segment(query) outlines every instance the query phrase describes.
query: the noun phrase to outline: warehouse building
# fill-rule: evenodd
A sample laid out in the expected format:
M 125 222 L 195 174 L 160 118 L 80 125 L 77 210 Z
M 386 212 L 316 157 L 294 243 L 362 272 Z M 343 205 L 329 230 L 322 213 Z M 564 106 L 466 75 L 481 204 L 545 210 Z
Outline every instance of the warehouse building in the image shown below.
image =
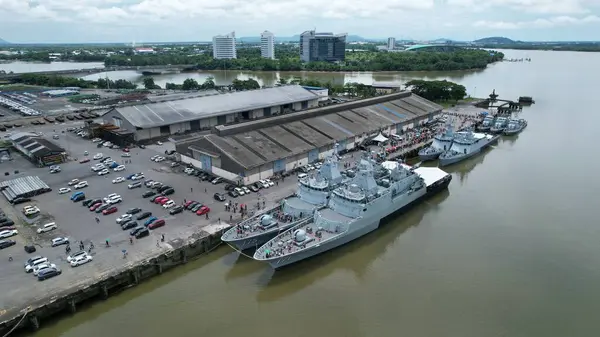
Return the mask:
M 35 164 L 40 167 L 59 164 L 67 161 L 67 155 L 64 149 L 50 141 L 35 134 L 22 132 L 21 133 L 17 133 L 11 136 L 10 139 L 14 147 L 28 158 Z
M 215 126 L 254 120 L 317 107 L 319 98 L 320 97 L 297 85 L 290 85 L 264 89 L 221 94 L 215 91 L 208 91 L 212 94 L 203 96 L 172 101 L 166 101 L 132 106 L 118 107 L 113 109 L 103 116 L 103 123 L 116 125 L 124 132 L 132 132 L 134 141 L 140 141 L 193 131 L 208 130 Z
M 354 149 L 362 142 L 382 132 L 387 135 L 404 133 L 408 129 L 426 123 L 442 112 L 441 106 L 409 92 L 402 92 L 389 95 L 323 107 L 302 112 L 234 125 L 215 127 L 213 134 L 181 141 L 176 144 L 176 149 L 183 162 L 189 163 L 203 170 L 239 184 L 249 184 L 279 174 L 292 171 L 297 168 L 322 159 L 330 154 L 337 142 L 339 151 L 348 151 Z

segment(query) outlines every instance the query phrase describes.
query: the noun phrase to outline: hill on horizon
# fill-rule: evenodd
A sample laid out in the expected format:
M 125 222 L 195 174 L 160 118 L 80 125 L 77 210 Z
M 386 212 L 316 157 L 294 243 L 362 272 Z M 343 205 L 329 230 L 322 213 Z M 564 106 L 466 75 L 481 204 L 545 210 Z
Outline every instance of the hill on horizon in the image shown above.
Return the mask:
M 519 43 L 519 41 L 515 41 L 511 39 L 504 37 L 485 37 L 487 38 L 483 38 L 473 41 L 474 43 L 487 44 L 512 44 Z
M 3 45 L 10 44 L 9 42 L 4 40 L 1 38 L 0 39 L 0 45 Z

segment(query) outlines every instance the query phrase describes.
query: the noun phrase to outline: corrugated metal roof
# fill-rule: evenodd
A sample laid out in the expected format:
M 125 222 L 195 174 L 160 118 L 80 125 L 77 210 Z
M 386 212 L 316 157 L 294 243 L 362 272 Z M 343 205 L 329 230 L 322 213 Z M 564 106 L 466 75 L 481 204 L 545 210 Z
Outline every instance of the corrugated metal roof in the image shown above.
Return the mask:
M 120 107 L 114 109 L 133 125 L 140 128 L 146 128 L 162 126 L 205 118 L 219 116 L 237 112 L 247 111 L 269 107 L 317 99 L 316 95 L 298 85 L 292 85 L 265 89 L 245 91 L 171 101 L 134 106 Z
M 18 197 L 29 197 L 50 191 L 50 187 L 42 180 L 37 176 L 26 176 L 0 182 L 0 187 L 2 191 L 6 198 L 10 201 Z

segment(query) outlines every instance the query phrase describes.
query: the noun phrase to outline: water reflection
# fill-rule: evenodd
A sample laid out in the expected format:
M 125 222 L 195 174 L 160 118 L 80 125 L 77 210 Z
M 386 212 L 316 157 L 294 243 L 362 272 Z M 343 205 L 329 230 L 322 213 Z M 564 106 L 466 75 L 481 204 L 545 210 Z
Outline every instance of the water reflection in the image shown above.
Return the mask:
M 300 291 L 335 272 L 341 270 L 349 270 L 360 282 L 366 276 L 373 262 L 383 255 L 400 236 L 409 229 L 419 225 L 425 214 L 438 211 L 438 207 L 450 194 L 449 190 L 445 190 L 430 198 L 398 218 L 384 225 L 379 229 L 359 239 L 310 259 L 299 262 L 290 268 L 276 271 L 269 267 L 263 267 L 265 269 L 258 279 L 258 283 L 261 288 L 257 294 L 257 301 L 262 302 L 276 301 Z M 241 268 L 245 268 L 243 263 Z
M 517 135 L 507 136 L 503 136 L 502 139 L 501 143 L 502 145 L 506 144 L 510 146 L 511 148 L 515 143 L 518 138 L 519 138 L 519 134 L 515 134 Z

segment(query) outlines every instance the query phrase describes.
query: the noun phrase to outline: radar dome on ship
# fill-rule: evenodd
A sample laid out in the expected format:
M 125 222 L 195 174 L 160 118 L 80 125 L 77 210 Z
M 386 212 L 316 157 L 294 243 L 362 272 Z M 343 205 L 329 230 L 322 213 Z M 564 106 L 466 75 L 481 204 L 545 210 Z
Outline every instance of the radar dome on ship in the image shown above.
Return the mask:
M 273 221 L 273 218 L 268 214 L 266 214 L 261 217 L 261 225 L 265 226 L 269 224 Z

